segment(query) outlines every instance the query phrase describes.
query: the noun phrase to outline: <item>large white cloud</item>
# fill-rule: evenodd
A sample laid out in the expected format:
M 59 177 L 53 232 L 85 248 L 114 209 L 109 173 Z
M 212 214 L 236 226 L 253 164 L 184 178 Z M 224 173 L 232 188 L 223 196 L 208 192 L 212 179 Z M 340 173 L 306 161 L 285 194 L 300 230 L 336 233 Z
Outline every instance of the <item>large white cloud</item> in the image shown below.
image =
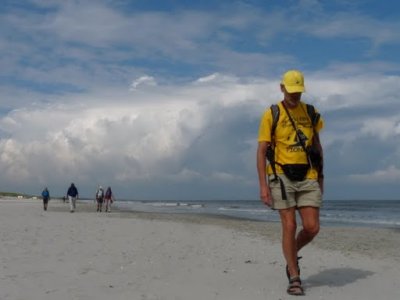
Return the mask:
M 237 78 L 226 77 L 223 81 L 213 80 L 206 82 L 199 80 L 181 87 L 171 86 L 137 85 L 134 91 L 109 93 L 105 96 L 90 95 L 80 96 L 77 100 L 67 97 L 52 104 L 34 105 L 12 111 L 0 119 L 0 127 L 4 136 L 0 143 L 1 153 L 0 162 L 3 181 L 10 183 L 16 180 L 23 182 L 36 182 L 43 185 L 48 181 L 67 181 L 74 177 L 86 184 L 104 178 L 111 178 L 116 182 L 128 183 L 137 180 L 149 180 L 162 177 L 175 181 L 180 178 L 187 180 L 182 174 L 193 174 L 206 180 L 208 176 L 214 176 L 216 181 L 239 177 L 224 170 L 214 171 L 211 165 L 202 173 L 195 169 L 196 165 L 188 167 L 182 159 L 195 141 L 213 132 L 213 128 L 209 127 L 211 123 L 217 124 L 223 118 L 224 110 L 234 110 L 236 106 L 245 104 L 250 106 L 259 105 L 256 91 L 260 90 L 263 84 L 240 84 Z M 207 145 L 212 149 L 221 145 Z M 234 123 L 239 120 L 233 119 L 228 121 Z M 216 157 L 222 154 L 212 153 Z M 204 152 L 205 157 L 211 154 Z M 219 76 L 210 76 L 215 79 Z
M 83 186 L 89 186 L 106 181 L 121 186 L 133 185 L 138 182 L 147 187 L 170 184 L 180 186 L 183 192 L 193 182 L 215 185 L 231 186 L 256 189 L 255 158 L 256 137 L 259 119 L 263 110 L 280 98 L 279 80 L 264 78 L 243 79 L 222 74 L 211 74 L 190 82 L 177 85 L 173 84 L 155 85 L 156 79 L 149 77 L 142 77 L 132 81 L 152 84 L 138 84 L 133 91 L 127 86 L 124 91 L 119 90 L 82 94 L 75 99 L 71 96 L 61 96 L 53 103 L 35 104 L 11 111 L 0 119 L 1 138 L 0 143 L 0 153 L 1 181 L 9 185 L 20 183 L 36 185 L 60 185 L 71 180 L 79 182 Z M 379 94 L 374 84 L 366 84 L 362 94 L 355 97 L 355 88 L 368 79 L 317 80 L 317 76 L 310 74 L 309 85 L 312 95 L 304 94 L 306 100 L 309 95 L 327 120 L 327 126 L 322 134 L 327 153 L 342 144 L 343 156 L 353 155 L 350 148 L 346 146 L 371 135 L 387 138 L 392 134 L 398 136 L 398 121 L 397 112 L 393 111 L 389 119 L 386 112 L 380 117 L 378 113 L 371 119 L 370 115 L 341 115 L 334 100 L 336 91 L 341 91 L 346 106 L 375 113 L 370 107 Z M 330 116 L 339 115 L 340 121 L 330 120 Z M 389 155 L 396 157 L 396 151 L 394 147 Z M 372 83 L 376 78 L 369 78 Z M 397 85 L 391 85 L 395 90 Z

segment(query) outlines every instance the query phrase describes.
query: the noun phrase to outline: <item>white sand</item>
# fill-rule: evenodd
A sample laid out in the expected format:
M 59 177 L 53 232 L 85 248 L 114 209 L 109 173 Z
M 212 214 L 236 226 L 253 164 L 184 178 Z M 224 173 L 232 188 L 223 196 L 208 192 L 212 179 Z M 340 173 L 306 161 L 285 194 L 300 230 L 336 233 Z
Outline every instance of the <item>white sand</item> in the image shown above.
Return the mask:
M 69 213 L 67 204 L 50 200 L 48 212 L 43 211 L 41 200 L 4 200 L 0 201 L 1 246 L 0 251 L 1 264 L 0 299 L 24 300 L 47 299 L 118 299 L 159 300 L 265 299 L 294 299 L 286 293 L 287 282 L 279 239 L 279 228 L 278 224 L 212 218 L 208 217 L 121 213 L 95 213 L 95 207 L 79 203 L 75 213 Z M 345 299 L 369 299 L 373 300 L 400 299 L 400 258 L 399 231 L 386 229 L 363 229 L 323 228 L 317 240 L 302 253 L 301 270 L 307 296 L 301 299 Z

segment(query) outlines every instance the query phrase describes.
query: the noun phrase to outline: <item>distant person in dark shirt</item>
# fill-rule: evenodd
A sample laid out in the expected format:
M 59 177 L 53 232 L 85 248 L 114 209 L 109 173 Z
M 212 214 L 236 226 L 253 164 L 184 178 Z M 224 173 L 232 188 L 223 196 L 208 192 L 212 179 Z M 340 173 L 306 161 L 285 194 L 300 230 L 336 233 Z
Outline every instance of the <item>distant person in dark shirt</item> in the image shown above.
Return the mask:
M 106 191 L 104 199 L 105 199 L 105 211 L 107 212 L 111 212 L 111 205 L 114 201 L 113 193 L 112 192 L 111 187 L 108 187 Z
M 78 197 L 79 196 L 78 191 L 74 183 L 71 183 L 71 185 L 68 190 L 67 192 L 67 196 L 69 200 L 70 208 L 71 213 L 73 213 L 75 211 L 76 207 L 76 201 Z

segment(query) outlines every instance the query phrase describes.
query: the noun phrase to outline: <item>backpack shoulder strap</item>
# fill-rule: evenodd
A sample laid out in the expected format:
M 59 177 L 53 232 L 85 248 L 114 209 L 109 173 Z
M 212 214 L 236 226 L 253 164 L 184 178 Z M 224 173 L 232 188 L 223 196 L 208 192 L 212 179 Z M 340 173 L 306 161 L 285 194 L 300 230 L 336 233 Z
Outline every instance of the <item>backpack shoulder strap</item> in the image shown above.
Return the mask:
M 306 104 L 307 110 L 308 115 L 311 121 L 313 127 L 315 127 L 317 124 L 320 118 L 320 114 L 316 112 L 315 108 L 314 106 L 310 104 Z
M 280 114 L 280 110 L 278 105 L 276 104 L 274 104 L 270 107 L 272 115 L 273 120 L 272 118 L 271 136 L 271 141 L 273 140 L 274 134 L 276 129 Z
M 267 159 L 269 160 L 274 175 L 274 179 L 272 180 L 279 180 L 282 197 L 283 200 L 287 200 L 287 196 L 283 180 L 279 177 L 277 176 L 275 164 L 275 145 L 271 146 L 273 147 L 269 147 L 270 151 L 267 151 Z M 275 133 L 276 129 L 279 119 L 280 113 L 280 109 L 278 104 L 274 104 L 270 106 L 272 116 L 271 137 L 271 143 L 274 144 Z

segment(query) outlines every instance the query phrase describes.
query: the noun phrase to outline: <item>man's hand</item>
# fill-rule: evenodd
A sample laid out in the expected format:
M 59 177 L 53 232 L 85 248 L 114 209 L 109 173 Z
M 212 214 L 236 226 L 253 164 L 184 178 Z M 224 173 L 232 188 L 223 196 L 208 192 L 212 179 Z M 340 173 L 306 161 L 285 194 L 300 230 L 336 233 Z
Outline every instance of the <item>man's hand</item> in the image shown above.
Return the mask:
M 263 203 L 268 206 L 271 207 L 272 203 L 272 199 L 270 189 L 266 186 L 262 186 L 260 189 L 260 198 Z
M 259 142 L 257 150 L 257 168 L 259 180 L 260 192 L 260 198 L 263 203 L 270 207 L 272 204 L 272 199 L 269 187 L 267 183 L 266 176 L 267 178 L 266 169 L 266 155 L 267 149 L 271 143 L 267 142 Z
M 324 192 L 324 179 L 323 177 L 319 177 L 318 180 L 318 182 L 321 192 L 322 195 Z

